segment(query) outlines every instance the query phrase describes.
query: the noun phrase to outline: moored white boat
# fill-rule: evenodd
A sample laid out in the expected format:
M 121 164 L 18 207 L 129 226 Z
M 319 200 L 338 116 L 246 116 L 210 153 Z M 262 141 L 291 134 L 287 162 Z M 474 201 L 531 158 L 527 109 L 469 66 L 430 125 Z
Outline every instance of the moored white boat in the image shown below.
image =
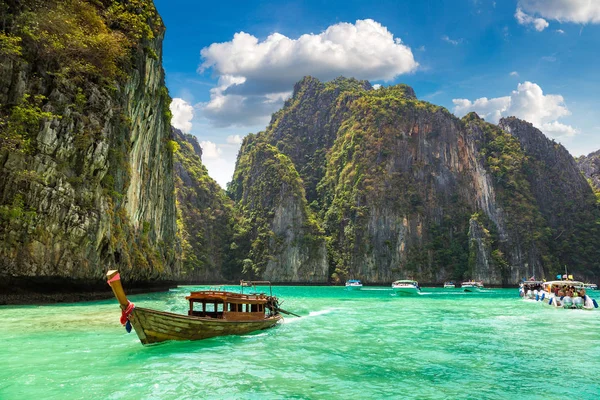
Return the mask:
M 348 280 L 345 285 L 346 286 L 346 290 L 361 290 L 363 286 L 361 281 L 359 280 Z
M 585 283 L 584 286 L 585 289 L 588 290 L 598 290 L 598 288 L 597 284 L 589 283 Z
M 465 292 L 473 292 L 478 291 L 483 288 L 483 282 L 479 281 L 480 282 L 472 281 L 461 282 L 461 288 L 463 288 Z
M 398 294 L 403 294 L 407 295 L 418 294 L 421 290 L 419 286 L 417 281 L 411 280 L 398 280 L 393 282 L 391 286 L 394 291 Z
M 445 282 L 443 287 L 447 289 L 450 288 L 454 288 L 456 287 L 454 283 L 452 282 Z

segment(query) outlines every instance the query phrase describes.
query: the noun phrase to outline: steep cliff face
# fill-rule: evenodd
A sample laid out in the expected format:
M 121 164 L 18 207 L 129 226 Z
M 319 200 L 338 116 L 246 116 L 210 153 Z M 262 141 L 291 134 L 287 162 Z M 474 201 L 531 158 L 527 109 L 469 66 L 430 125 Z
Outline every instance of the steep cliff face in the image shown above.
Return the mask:
M 547 138 L 537 129 L 527 122 L 514 118 L 505 118 L 500 121 L 499 126 L 517 138 L 523 150 L 528 157 L 527 176 L 533 194 L 541 212 L 551 231 L 549 241 L 551 248 L 549 253 L 554 255 L 562 265 L 566 265 L 569 269 L 594 278 L 598 271 L 598 260 L 600 256 L 600 230 L 598 226 L 600 219 L 600 212 L 592 189 L 580 171 L 575 160 L 563 146 Z
M 566 258 L 564 249 L 551 251 L 553 240 L 560 232 L 551 217 L 542 189 L 538 183 L 542 179 L 557 179 L 544 173 L 535 179 L 531 172 L 537 156 L 547 159 L 555 158 L 571 168 L 572 158 L 551 146 L 539 155 L 508 126 L 508 119 L 500 127 L 492 125 L 471 114 L 459 120 L 444 109 L 418 100 L 411 89 L 403 85 L 375 90 L 360 82 L 340 78 L 324 85 L 310 77 L 296 84 L 294 95 L 274 117 L 266 132 L 251 138 L 252 142 L 268 142 L 290 158 L 301 173 L 302 184 L 310 191 L 318 181 L 311 206 L 322 221 L 328 240 L 329 272 L 336 281 L 353 277 L 372 282 L 385 282 L 404 277 L 412 277 L 428 282 L 468 278 L 480 279 L 492 284 L 513 284 L 525 276 L 550 276 Z M 248 145 L 242 147 L 238 161 L 244 159 L 248 169 L 260 161 L 247 156 L 253 153 Z M 576 197 L 586 198 L 586 188 L 575 181 L 566 190 L 577 192 Z M 600 269 L 596 262 L 573 271 L 589 275 Z M 275 213 L 272 204 L 258 204 L 255 208 L 264 213 Z
M 494 270 L 501 275 L 503 284 L 513 283 L 525 276 L 544 276 L 558 268 L 557 260 L 549 251 L 551 233 L 532 192 L 530 183 L 527 178 L 530 165 L 530 159 L 520 145 L 518 139 L 496 126 L 484 122 L 473 113 L 463 117 L 470 138 L 474 143 L 476 153 L 493 185 L 495 194 L 495 207 L 498 212 L 488 213 L 484 207 L 483 219 L 478 216 L 477 222 L 489 233 L 487 243 L 490 257 L 478 258 L 488 260 L 493 265 L 472 263 L 473 254 L 470 259 L 479 280 Z
M 589 180 L 596 191 L 600 191 L 600 150 L 593 152 L 586 156 L 582 156 L 577 159 L 577 164 L 580 170 L 587 179 Z
M 234 265 L 230 256 L 230 248 L 233 237 L 235 217 L 233 201 L 227 197 L 225 191 L 211 178 L 201 161 L 202 151 L 195 137 L 173 128 L 173 135 L 177 144 L 174 156 L 175 160 L 174 164 L 177 201 L 177 224 L 182 243 L 182 252 L 181 257 L 183 265 L 180 279 L 191 281 L 217 281 L 225 279 L 230 280 L 238 279 L 241 268 Z
M 233 180 L 229 188 L 229 192 L 236 202 L 241 217 L 234 240 L 232 250 L 237 263 L 243 267 L 243 273 L 250 277 L 259 277 L 278 282 L 327 282 L 327 257 L 323 233 L 308 207 L 302 182 L 291 160 L 259 137 L 250 135 L 245 138 L 239 155 Z
M 126 280 L 170 279 L 177 274 L 175 235 L 175 206 L 168 93 L 164 85 L 164 73 L 160 64 L 164 27 L 151 2 L 10 1 L 2 10 L 5 29 L 0 35 L 3 56 L 0 60 L 0 216 L 0 276 L 71 277 L 86 280 L 100 279 L 107 269 L 118 266 Z
M 325 199 L 325 225 L 332 238 L 336 274 L 344 276 L 356 274 L 366 280 L 388 281 L 400 276 L 413 276 L 427 282 L 439 282 L 446 279 L 479 278 L 495 284 L 513 282 L 526 273 L 528 260 L 535 260 L 535 268 L 542 269 L 533 245 L 522 237 L 520 215 L 505 212 L 511 200 L 496 180 L 488 162 L 490 157 L 502 157 L 506 147 L 494 148 L 495 142 L 507 139 L 507 135 L 472 115 L 460 121 L 443 109 L 407 96 L 404 88 L 391 87 L 367 93 L 353 103 L 351 116 L 340 128 L 336 142 L 328 156 L 327 174 L 320 187 Z M 487 228 L 498 233 L 485 251 L 496 257 L 473 256 L 469 264 L 469 252 L 481 251 L 481 247 L 469 245 L 485 227 L 475 231 L 470 223 L 471 215 L 481 211 L 486 216 Z M 520 177 L 520 169 L 516 168 L 508 174 L 517 181 Z M 481 152 L 489 151 L 489 159 L 482 159 Z

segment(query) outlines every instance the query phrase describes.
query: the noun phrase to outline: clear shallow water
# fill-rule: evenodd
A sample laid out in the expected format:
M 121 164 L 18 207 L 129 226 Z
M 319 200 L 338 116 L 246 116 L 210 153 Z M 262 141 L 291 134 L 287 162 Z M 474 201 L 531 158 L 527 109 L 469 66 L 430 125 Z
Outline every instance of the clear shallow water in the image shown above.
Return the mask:
M 396 398 L 445 399 L 600 399 L 600 311 L 562 310 L 520 300 L 516 289 L 489 289 L 482 293 L 464 293 L 459 290 L 424 288 L 421 296 L 394 296 L 392 291 L 382 287 L 366 287 L 361 291 L 347 291 L 342 287 L 274 287 L 274 294 L 285 300 L 281 307 L 304 316 L 300 318 L 290 317 L 273 329 L 239 337 L 229 336 L 194 342 L 175 342 L 143 347 L 134 332 L 128 335 L 119 323 L 120 312 L 116 300 L 51 306 L 0 307 L 0 399 L 288 399 L 373 399 Z M 139 306 L 184 313 L 188 308 L 184 296 L 199 288 L 186 286 L 165 293 L 129 296 Z

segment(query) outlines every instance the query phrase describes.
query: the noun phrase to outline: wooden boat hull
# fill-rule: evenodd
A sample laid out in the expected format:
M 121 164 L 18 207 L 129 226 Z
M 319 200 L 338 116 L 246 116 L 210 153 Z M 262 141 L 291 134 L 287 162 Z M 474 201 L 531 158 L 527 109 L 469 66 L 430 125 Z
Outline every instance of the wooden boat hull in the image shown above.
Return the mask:
M 269 328 L 281 320 L 281 315 L 275 315 L 262 320 L 240 321 L 230 321 L 221 319 L 189 316 L 136 307 L 131 314 L 129 319 L 142 344 L 149 344 L 172 340 L 184 341 L 191 340 L 199 340 L 218 336 L 246 334 L 252 332 Z

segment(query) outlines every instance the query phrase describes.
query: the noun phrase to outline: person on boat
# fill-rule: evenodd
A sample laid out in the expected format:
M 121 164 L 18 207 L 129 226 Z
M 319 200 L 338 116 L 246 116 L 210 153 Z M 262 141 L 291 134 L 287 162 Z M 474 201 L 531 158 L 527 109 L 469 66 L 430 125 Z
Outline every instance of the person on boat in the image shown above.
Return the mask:
M 557 296 L 555 298 L 556 306 L 560 306 L 559 307 L 563 305 L 562 302 L 562 301 L 565 296 L 565 293 L 561 288 L 558 292 Z

